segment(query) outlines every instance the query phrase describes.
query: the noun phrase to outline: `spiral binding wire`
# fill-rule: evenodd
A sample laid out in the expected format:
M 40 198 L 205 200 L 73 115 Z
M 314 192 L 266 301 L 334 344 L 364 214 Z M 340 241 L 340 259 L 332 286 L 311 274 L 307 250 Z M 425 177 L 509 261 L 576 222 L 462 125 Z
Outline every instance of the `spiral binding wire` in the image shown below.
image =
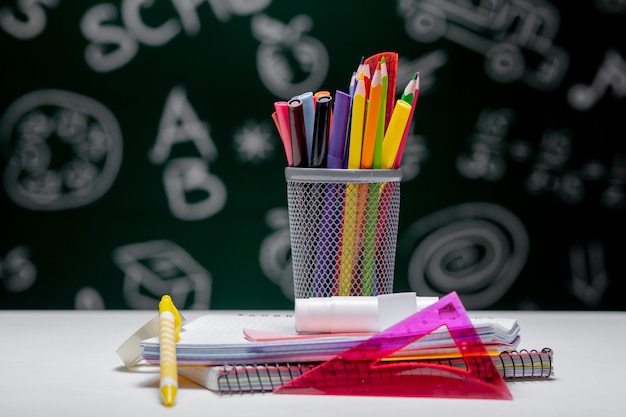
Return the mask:
M 219 393 L 270 392 L 282 385 L 309 371 L 320 363 L 288 363 L 265 364 L 225 364 L 220 371 L 225 372 L 218 377 Z M 544 347 L 541 351 L 523 349 L 519 350 L 505 351 L 493 358 L 494 364 L 501 377 L 509 381 L 524 379 L 547 379 L 554 375 L 553 370 L 553 350 Z M 484 378 L 491 378 L 479 359 L 475 362 L 467 363 L 461 358 L 444 358 L 418 361 L 425 364 L 445 366 L 460 369 L 467 369 L 467 365 L 475 367 L 479 377 Z M 434 372 L 439 372 L 436 367 L 425 370 L 424 375 L 430 375 Z M 341 383 L 341 376 L 334 372 L 334 377 L 337 383 Z M 399 367 L 406 361 L 397 361 Z M 359 377 L 368 378 L 366 374 Z M 467 359 L 473 361 L 472 357 Z
M 504 371 L 504 378 L 547 378 L 553 375 L 553 354 L 552 350 L 548 348 L 544 348 L 540 352 L 536 350 L 528 350 L 524 349 L 517 351 L 506 351 L 500 354 L 496 361 L 500 361 L 500 366 Z
M 246 392 L 270 392 L 282 385 L 307 372 L 318 364 L 304 364 L 300 363 L 294 364 L 287 363 L 277 364 L 263 363 L 265 364 L 231 365 L 226 364 L 222 367 L 226 373 L 219 376 L 218 380 L 219 392 L 223 394 L 225 393 Z M 238 369 L 244 372 L 237 372 Z

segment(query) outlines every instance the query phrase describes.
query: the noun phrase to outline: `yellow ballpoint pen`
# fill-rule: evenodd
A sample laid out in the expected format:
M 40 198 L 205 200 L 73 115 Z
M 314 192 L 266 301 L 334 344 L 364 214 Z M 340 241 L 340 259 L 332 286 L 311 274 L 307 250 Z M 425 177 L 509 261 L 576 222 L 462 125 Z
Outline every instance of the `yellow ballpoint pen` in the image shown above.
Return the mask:
M 160 338 L 160 388 L 163 401 L 166 406 L 171 406 L 174 404 L 178 386 L 178 380 L 176 350 L 176 342 L 179 341 L 182 322 L 181 317 L 172 300 L 169 295 L 164 295 L 161 299 L 159 306 Z

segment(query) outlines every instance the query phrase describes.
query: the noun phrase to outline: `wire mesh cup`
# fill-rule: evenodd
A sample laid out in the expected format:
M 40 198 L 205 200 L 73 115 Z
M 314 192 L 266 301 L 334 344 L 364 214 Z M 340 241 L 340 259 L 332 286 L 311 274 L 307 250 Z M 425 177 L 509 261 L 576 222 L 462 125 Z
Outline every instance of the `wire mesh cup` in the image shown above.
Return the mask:
M 392 293 L 399 217 L 401 170 L 357 170 L 298 168 L 285 168 L 287 186 L 289 219 L 295 298 L 343 296 L 373 296 Z

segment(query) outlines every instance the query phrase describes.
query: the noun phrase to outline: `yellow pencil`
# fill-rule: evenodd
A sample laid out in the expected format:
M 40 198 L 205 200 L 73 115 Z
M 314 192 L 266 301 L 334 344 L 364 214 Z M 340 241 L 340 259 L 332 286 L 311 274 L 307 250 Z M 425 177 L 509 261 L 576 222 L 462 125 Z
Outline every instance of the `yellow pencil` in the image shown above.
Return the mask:
M 404 132 L 407 121 L 408 121 L 411 109 L 411 105 L 403 100 L 398 100 L 395 106 L 383 141 L 382 158 L 381 169 L 392 169 Z
M 342 249 L 338 291 L 339 295 L 344 296 L 351 295 L 352 268 L 355 261 L 355 252 L 359 250 L 355 245 L 355 236 L 357 229 L 356 219 L 357 215 L 356 211 L 358 203 L 358 185 L 351 183 L 346 184 L 345 199 L 344 223 L 342 237 Z M 365 112 L 365 96 L 366 94 L 364 76 L 360 71 L 353 99 L 351 119 L 350 142 L 348 161 L 348 169 L 360 169 L 363 132 Z
M 358 80 L 353 99 L 351 118 L 350 141 L 348 164 L 348 169 L 360 169 L 364 124 L 365 112 L 365 104 L 366 92 L 363 74 L 361 73 Z
M 342 239 L 338 295 L 343 296 L 347 296 L 351 295 L 351 289 L 354 258 L 355 246 L 356 222 L 358 194 L 358 184 L 351 183 L 347 183 L 345 190 L 344 222 L 342 232 Z
M 176 346 L 180 336 L 181 318 L 179 313 L 169 295 L 164 295 L 159 304 L 160 328 L 160 388 L 163 401 L 166 406 L 173 406 L 178 388 Z

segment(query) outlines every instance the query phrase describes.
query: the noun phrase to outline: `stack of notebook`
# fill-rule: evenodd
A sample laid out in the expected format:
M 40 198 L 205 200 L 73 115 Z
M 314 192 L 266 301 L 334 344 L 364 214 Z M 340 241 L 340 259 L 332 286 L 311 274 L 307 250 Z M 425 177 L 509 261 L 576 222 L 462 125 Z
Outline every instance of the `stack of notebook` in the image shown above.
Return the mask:
M 278 314 L 224 313 L 203 316 L 186 324 L 183 328 L 177 348 L 179 371 L 181 375 L 211 390 L 222 392 L 271 391 L 374 335 L 372 334 L 299 334 L 295 332 L 295 319 L 293 314 L 285 313 Z M 474 317 L 470 320 L 502 378 L 527 378 L 548 377 L 552 375 L 552 351 L 546 348 L 541 351 L 517 350 L 520 340 L 520 327 L 515 319 Z M 386 359 L 399 362 L 412 361 L 442 364 L 462 369 L 466 367 L 468 358 L 461 358 L 457 343 L 463 341 L 452 339 L 445 327 L 441 327 L 407 346 Z M 143 358 L 149 364 L 157 365 L 159 361 L 159 338 L 150 338 L 142 342 Z
M 222 314 L 203 316 L 185 325 L 177 345 L 178 366 L 201 365 L 249 364 L 311 362 L 327 360 L 374 335 L 365 333 L 325 334 L 298 334 L 295 330 L 295 320 L 293 314 Z M 520 340 L 520 327 L 515 319 L 484 318 L 477 317 L 470 319 L 490 355 L 496 355 L 501 352 L 516 349 Z M 454 357 L 458 352 L 458 348 L 446 329 L 442 327 L 411 344 L 393 357 L 398 358 L 418 356 L 423 359 L 444 358 Z M 159 339 L 156 337 L 142 341 L 143 357 L 148 364 L 159 364 Z

